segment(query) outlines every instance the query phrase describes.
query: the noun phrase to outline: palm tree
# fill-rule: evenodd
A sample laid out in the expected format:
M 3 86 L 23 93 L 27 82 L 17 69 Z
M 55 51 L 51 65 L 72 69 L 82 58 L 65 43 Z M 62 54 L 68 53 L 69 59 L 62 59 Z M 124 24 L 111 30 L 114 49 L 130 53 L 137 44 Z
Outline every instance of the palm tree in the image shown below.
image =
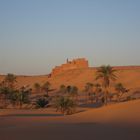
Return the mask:
M 29 103 L 30 101 L 29 96 L 31 93 L 32 89 L 22 88 L 19 90 L 19 93 L 18 97 L 20 108 L 22 108 L 22 105 L 25 103 Z
M 109 65 L 105 66 L 102 66 L 98 68 L 96 74 L 97 74 L 96 79 L 97 81 L 98 79 L 102 81 L 102 86 L 104 89 L 104 99 L 106 105 L 107 103 L 109 90 L 110 84 L 110 82 L 116 80 L 116 78 L 117 78 L 115 74 L 116 70 L 112 69 L 114 68 Z
M 11 95 L 10 96 L 10 100 L 13 105 L 17 104 L 17 106 L 18 104 L 21 109 L 23 107 L 21 106 L 25 103 L 29 103 L 30 102 L 29 97 L 29 96 L 31 93 L 31 89 L 28 89 L 24 87 L 22 87 L 18 90 L 13 91 Z
M 5 80 L 4 80 L 8 87 L 10 88 L 14 88 L 14 83 L 18 81 L 16 81 L 16 76 L 14 74 L 10 74 L 10 73 L 6 75 Z
M 67 93 L 70 94 L 72 89 L 72 86 L 68 85 L 66 88 Z
M 10 100 L 11 102 L 11 98 L 12 96 L 16 91 L 14 87 L 14 84 L 15 80 L 13 79 L 16 79 L 11 77 L 15 77 L 13 75 L 9 74 L 5 77 L 4 82 L 3 80 L 0 84 L 0 89 L 1 99 L 3 102 L 4 107 L 5 109 L 8 104 Z
M 94 84 L 87 82 L 89 83 L 86 83 L 84 92 L 85 91 L 87 94 L 87 102 L 89 97 L 89 99 L 90 99 L 93 92 L 93 90 Z
M 120 101 L 120 99 L 124 93 L 128 91 L 123 85 L 122 83 L 118 83 L 115 85 L 115 89 L 118 93 L 117 96 L 118 94 L 117 98 L 118 96 L 118 101 Z
M 5 87 L 1 87 L 0 91 L 2 97 L 3 95 L 3 101 L 5 102 L 3 102 L 5 109 L 7 105 L 7 101 L 8 101 L 10 96 L 12 95 L 13 91 L 14 90 L 8 87 L 4 86 Z
M 15 90 L 10 96 L 10 101 L 13 106 L 17 105 L 18 103 L 19 105 L 19 93 L 20 95 L 19 90 Z
M 3 80 L 0 84 L 0 100 L 2 100 L 3 94 L 2 95 L 2 90 L 4 86 L 4 82 Z
M 99 96 L 99 95 L 102 91 L 101 85 L 97 83 L 98 84 L 94 84 L 95 90 L 96 102 L 97 104 Z
M 47 97 L 48 96 L 48 92 L 49 92 L 51 86 L 50 82 L 47 81 L 46 84 L 45 82 L 42 88 L 46 93 Z
M 65 85 L 61 85 L 59 91 L 60 93 L 65 94 L 67 91 L 67 89 Z
M 73 86 L 70 93 L 70 96 L 74 99 L 75 96 L 77 101 L 78 93 L 78 87 L 74 86 Z
M 74 113 L 76 105 L 74 101 L 67 97 L 59 96 L 61 97 L 58 97 L 55 103 L 56 112 L 57 111 L 61 111 L 62 114 L 67 114 L 68 115 Z
M 39 93 L 41 89 L 41 87 L 39 83 L 35 83 L 34 86 L 36 94 L 37 93 Z

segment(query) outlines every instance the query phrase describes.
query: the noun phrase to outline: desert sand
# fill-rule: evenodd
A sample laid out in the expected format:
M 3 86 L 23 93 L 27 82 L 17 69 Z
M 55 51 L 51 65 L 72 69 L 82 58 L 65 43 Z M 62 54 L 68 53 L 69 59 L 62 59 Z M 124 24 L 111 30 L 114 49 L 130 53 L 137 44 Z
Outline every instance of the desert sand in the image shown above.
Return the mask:
M 69 70 L 54 76 L 50 77 L 50 79 L 47 75 L 35 76 L 23 76 L 17 75 L 17 87 L 22 87 L 20 86 L 28 85 L 31 87 L 33 87 L 34 83 L 38 82 L 38 83 L 42 84 L 48 81 L 50 82 L 52 86 L 51 88 L 54 89 L 58 89 L 62 84 L 67 85 L 74 85 L 78 87 L 81 91 L 83 90 L 86 83 L 89 82 L 93 83 L 97 83 L 96 79 L 95 81 L 96 73 L 96 68 L 87 68 L 83 69 L 79 69 Z M 113 67 L 117 70 L 116 74 L 118 78 L 117 79 L 116 83 L 119 82 L 120 82 L 127 88 L 133 90 L 139 90 L 140 88 L 139 84 L 140 82 L 140 66 L 123 66 L 119 67 Z M 0 75 L 0 83 L 4 78 L 5 77 L 4 75 Z
M 54 109 L 38 110 L 4 110 L 0 112 L 1 117 L 0 118 L 0 138 L 3 140 L 29 140 L 34 139 L 32 140 L 44 139 L 57 140 L 55 139 L 70 140 L 72 139 L 77 140 L 86 140 L 84 139 L 93 140 L 103 140 L 101 139 L 108 140 L 139 140 L 140 138 L 140 100 L 131 101 L 112 105 L 105 106 L 101 108 L 82 108 L 83 112 L 81 112 L 71 115 L 67 116 L 63 116 L 55 111 Z
M 124 102 L 116 104 L 111 104 L 98 108 L 80 107 L 77 109 L 78 113 L 68 116 L 64 116 L 58 112 L 54 108 L 38 109 L 20 109 L 22 110 L 14 109 L 0 109 L 0 140 L 38 140 L 43 139 L 54 140 L 58 139 L 65 140 L 140 140 L 140 100 L 134 100 L 132 101 Z M 82 69 L 69 70 L 58 75 L 50 77 L 46 75 L 40 76 L 17 76 L 17 88 L 28 84 L 31 88 L 37 82 L 41 84 L 45 83 L 48 80 L 51 84 L 51 88 L 57 90 L 61 84 L 68 85 L 75 85 L 82 91 L 86 83 L 89 82 L 95 83 L 96 68 L 88 68 Z M 118 78 L 116 82 L 121 82 L 125 87 L 133 92 L 140 92 L 140 67 L 114 67 L 118 70 L 116 74 Z M 0 81 L 4 80 L 4 76 L 0 75 Z

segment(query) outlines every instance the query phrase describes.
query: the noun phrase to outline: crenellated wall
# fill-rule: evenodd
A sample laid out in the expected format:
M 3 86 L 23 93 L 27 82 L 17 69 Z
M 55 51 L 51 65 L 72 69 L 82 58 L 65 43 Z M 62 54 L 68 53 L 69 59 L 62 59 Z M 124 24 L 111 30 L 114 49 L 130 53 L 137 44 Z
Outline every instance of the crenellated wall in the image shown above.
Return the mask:
M 88 68 L 88 61 L 84 58 L 80 58 L 76 59 L 71 60 L 73 61 L 68 61 L 68 59 L 66 63 L 61 65 L 62 66 L 56 66 L 52 71 L 51 75 L 56 75 L 68 70 L 77 69 L 84 68 Z

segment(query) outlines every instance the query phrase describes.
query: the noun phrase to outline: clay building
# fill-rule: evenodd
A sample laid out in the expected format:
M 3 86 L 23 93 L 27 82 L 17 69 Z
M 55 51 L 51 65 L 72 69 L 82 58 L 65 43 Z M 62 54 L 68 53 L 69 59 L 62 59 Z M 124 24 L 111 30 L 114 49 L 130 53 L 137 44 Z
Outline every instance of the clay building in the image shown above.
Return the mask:
M 88 61 L 84 58 L 77 58 L 79 59 L 74 59 L 71 61 L 68 60 L 68 58 L 66 63 L 61 65 L 62 66 L 56 66 L 52 71 L 51 75 L 56 75 L 61 73 L 65 71 L 75 69 L 88 68 Z

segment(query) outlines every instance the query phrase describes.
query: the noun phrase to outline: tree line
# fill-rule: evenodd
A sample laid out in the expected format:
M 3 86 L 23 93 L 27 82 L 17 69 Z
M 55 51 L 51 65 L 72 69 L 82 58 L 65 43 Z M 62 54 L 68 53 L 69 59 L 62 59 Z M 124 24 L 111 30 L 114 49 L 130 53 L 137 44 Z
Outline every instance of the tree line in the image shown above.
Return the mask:
M 56 109 L 56 111 L 60 111 L 64 114 L 71 114 L 75 112 L 75 107 L 79 104 L 78 100 L 79 96 L 79 90 L 77 86 L 65 85 L 61 85 L 58 92 L 61 94 L 57 94 L 53 97 L 48 94 L 51 90 L 51 83 L 47 81 L 42 85 L 38 84 L 40 83 L 35 83 L 34 86 L 34 92 L 37 93 L 44 93 L 43 95 L 38 98 L 35 99 L 34 104 L 36 108 L 41 108 L 48 107 L 48 106 L 51 102 Z M 115 82 L 117 78 L 116 73 L 117 71 L 112 67 L 108 65 L 106 66 L 102 66 L 98 68 L 97 69 L 95 79 L 96 83 L 91 83 L 89 82 L 85 84 L 84 91 L 82 91 L 86 93 L 85 99 L 87 104 L 90 100 L 90 102 L 93 103 L 93 101 L 97 103 L 100 101 L 101 102 L 105 105 L 107 105 L 110 100 L 111 96 L 111 93 L 110 88 L 112 81 L 113 83 Z M 19 88 L 16 87 L 17 79 L 15 75 L 13 74 L 7 74 L 4 79 L 0 84 L 0 96 L 1 108 L 6 108 L 9 104 L 14 106 L 12 107 L 17 107 L 22 108 L 23 104 L 27 104 L 27 105 L 32 103 L 31 95 L 33 91 L 30 87 L 26 86 L 23 86 Z M 117 93 L 117 101 L 119 102 L 123 94 L 128 92 L 128 90 L 124 87 L 122 83 L 114 83 L 114 88 Z

